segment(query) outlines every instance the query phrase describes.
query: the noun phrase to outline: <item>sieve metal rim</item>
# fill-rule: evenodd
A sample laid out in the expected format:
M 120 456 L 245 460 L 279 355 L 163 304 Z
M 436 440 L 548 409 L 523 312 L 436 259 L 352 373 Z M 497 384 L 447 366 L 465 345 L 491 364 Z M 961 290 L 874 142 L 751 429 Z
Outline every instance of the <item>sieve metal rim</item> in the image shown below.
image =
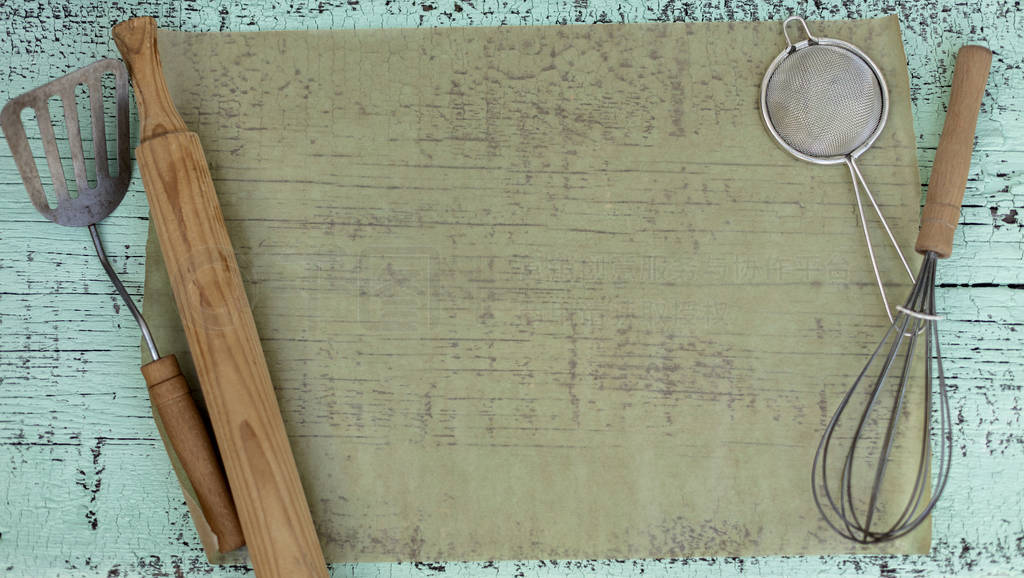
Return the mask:
M 763 123 L 778 145 L 795 157 L 814 164 L 829 165 L 846 163 L 848 158 L 856 159 L 873 145 L 886 125 L 889 109 L 889 92 L 884 77 L 876 64 L 863 52 L 854 45 L 840 40 L 824 37 L 812 37 L 794 44 L 790 43 L 787 34 L 787 46 L 770 64 L 762 80 L 760 91 L 760 109 Z M 766 95 L 769 82 L 775 71 L 789 55 L 813 45 L 834 46 L 848 51 L 864 61 L 878 81 L 881 91 L 882 108 L 878 126 L 862 144 L 846 155 L 823 157 L 809 155 L 790 146 L 780 135 L 773 124 L 767 108 Z

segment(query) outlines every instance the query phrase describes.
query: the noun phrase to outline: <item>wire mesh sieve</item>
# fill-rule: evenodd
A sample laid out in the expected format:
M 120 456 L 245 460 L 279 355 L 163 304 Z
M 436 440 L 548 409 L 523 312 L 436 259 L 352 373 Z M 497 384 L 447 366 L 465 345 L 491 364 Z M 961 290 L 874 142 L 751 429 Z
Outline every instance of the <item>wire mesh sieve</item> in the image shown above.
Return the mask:
M 856 163 L 856 159 L 871 147 L 885 127 L 889 109 L 888 90 L 881 72 L 870 58 L 853 45 L 839 40 L 812 36 L 803 18 L 793 16 L 783 22 L 783 31 L 787 45 L 768 67 L 761 85 L 761 112 L 766 128 L 781 147 L 797 158 L 816 164 L 846 164 L 851 176 L 861 224 L 874 274 L 887 316 L 893 319 L 871 240 L 860 191 L 866 195 L 910 279 L 914 281 L 913 273 L 890 228 Z M 807 39 L 794 44 L 787 29 L 793 21 L 800 24 Z
M 797 150 L 811 156 L 823 158 L 849 155 L 870 140 L 882 122 L 883 98 L 878 78 L 866 63 L 848 51 L 834 46 L 815 45 L 796 52 L 782 61 L 769 80 L 766 97 L 769 115 L 781 138 Z

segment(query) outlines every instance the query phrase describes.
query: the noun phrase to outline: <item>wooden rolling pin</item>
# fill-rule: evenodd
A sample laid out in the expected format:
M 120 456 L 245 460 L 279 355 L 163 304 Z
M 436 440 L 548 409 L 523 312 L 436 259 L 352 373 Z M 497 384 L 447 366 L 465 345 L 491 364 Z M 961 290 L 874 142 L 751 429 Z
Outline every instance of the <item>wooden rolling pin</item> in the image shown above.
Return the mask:
M 131 73 L 140 119 L 140 141 L 136 155 L 169 276 L 232 491 L 255 572 L 262 578 L 328 577 L 328 573 L 296 467 L 245 291 L 198 135 L 187 130 L 168 93 L 156 45 L 156 22 L 147 16 L 118 23 L 113 30 L 114 40 Z

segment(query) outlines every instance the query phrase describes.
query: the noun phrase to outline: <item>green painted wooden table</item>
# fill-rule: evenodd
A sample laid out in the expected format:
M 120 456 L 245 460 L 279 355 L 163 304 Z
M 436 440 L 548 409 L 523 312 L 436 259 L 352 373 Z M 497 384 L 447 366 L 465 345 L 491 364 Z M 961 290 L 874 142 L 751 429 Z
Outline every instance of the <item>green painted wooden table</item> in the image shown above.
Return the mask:
M 839 557 L 334 565 L 334 576 L 543 576 L 870 575 L 935 574 L 1024 575 L 1024 437 L 1021 432 L 1024 349 L 1017 334 L 1024 322 L 1024 177 L 1024 38 L 1020 32 L 1022 9 L 1018 0 L 987 0 L 969 3 L 947 0 L 873 1 L 860 3 L 730 0 L 705 3 L 677 1 L 553 0 L 549 2 L 477 0 L 328 0 L 315 2 L 152 0 L 59 2 L 0 0 L 3 101 L 98 58 L 117 55 L 108 33 L 112 24 L 134 15 L 155 15 L 163 26 L 196 31 L 491 25 L 539 25 L 609 22 L 781 19 L 794 12 L 811 19 L 872 17 L 895 12 L 900 17 L 909 65 L 922 180 L 927 181 L 944 113 L 955 49 L 967 41 L 988 44 L 996 54 L 979 124 L 977 145 L 954 255 L 939 271 L 938 307 L 948 315 L 941 328 L 954 416 L 955 461 L 946 495 L 934 517 L 933 553 L 923 557 Z M 248 568 L 207 566 L 151 417 L 138 366 L 139 334 L 113 293 L 83 231 L 49 225 L 30 205 L 6 146 L 2 146 L 0 162 L 0 574 L 15 576 L 107 575 L 111 576 L 246 575 Z M 147 207 L 137 176 L 122 206 L 103 223 L 107 249 L 134 296 L 142 294 Z

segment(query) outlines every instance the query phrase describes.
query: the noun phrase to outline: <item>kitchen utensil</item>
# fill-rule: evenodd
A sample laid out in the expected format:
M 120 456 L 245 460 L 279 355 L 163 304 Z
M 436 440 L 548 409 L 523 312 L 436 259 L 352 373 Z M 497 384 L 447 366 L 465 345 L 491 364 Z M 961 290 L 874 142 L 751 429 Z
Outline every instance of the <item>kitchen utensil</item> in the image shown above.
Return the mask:
M 147 384 L 154 409 L 159 416 L 172 447 L 190 480 L 207 523 L 217 538 L 220 552 L 231 551 L 245 543 L 228 486 L 207 431 L 174 355 L 160 356 L 147 324 L 111 265 L 103 249 L 97 223 L 112 212 L 124 197 L 131 178 L 129 153 L 128 76 L 123 64 L 114 58 L 99 61 L 15 98 L 8 102 L 0 113 L 0 123 L 32 203 L 46 218 L 60 225 L 88 227 L 96 253 L 114 286 L 138 324 L 153 360 L 141 368 Z M 111 175 L 109 168 L 101 80 L 104 74 L 114 74 L 116 85 L 117 175 Z M 47 102 L 54 96 L 61 97 L 77 192 L 75 197 L 70 196 Z M 36 117 L 57 203 L 52 207 L 47 198 L 21 117 L 25 108 L 33 109 Z M 85 85 L 88 91 L 93 139 L 96 184 L 90 188 L 87 176 L 87 161 L 83 149 L 75 91 L 78 85 Z
M 829 525 L 846 538 L 863 544 L 896 539 L 913 530 L 926 519 L 941 496 L 947 481 L 952 456 L 950 407 L 939 345 L 934 291 L 936 260 L 950 256 L 969 169 L 976 122 L 991 61 L 991 52 L 981 46 L 964 46 L 958 53 L 947 115 L 929 183 L 928 195 L 915 248 L 925 258 L 907 303 L 897 308 L 896 318 L 829 422 L 819 445 L 812 468 L 812 487 L 815 503 Z M 910 386 L 916 343 L 923 332 L 925 344 L 924 373 L 925 415 L 918 416 L 920 424 L 901 422 L 901 410 Z M 886 470 L 895 451 L 920 451 L 916 478 L 910 490 L 884 487 Z M 932 489 L 931 460 L 931 382 L 937 375 L 940 417 L 938 467 Z M 920 445 L 897 440 L 899 432 L 921 425 Z M 886 379 L 900 371 L 895 391 Z M 863 403 L 863 409 L 854 411 L 853 399 Z M 841 461 L 833 464 L 828 458 L 839 454 Z M 871 487 L 866 493 L 861 486 Z
M 140 120 L 140 143 L 135 152 L 174 293 L 231 484 L 256 574 L 263 577 L 327 576 L 327 570 L 287 436 L 257 331 L 202 147 L 196 134 L 188 130 L 175 108 L 165 82 L 157 48 L 156 23 L 153 18 L 137 18 L 116 24 L 112 34 L 132 76 Z
M 889 321 L 894 321 L 874 253 L 861 196 L 863 190 L 912 282 L 914 278 L 910 267 L 856 162 L 859 157 L 873 145 L 885 126 L 889 108 L 888 90 L 882 72 L 869 57 L 853 45 L 836 39 L 812 36 L 803 18 L 793 16 L 783 22 L 783 32 L 788 45 L 768 67 L 761 84 L 760 106 L 764 125 L 783 149 L 801 160 L 820 165 L 846 164 L 851 175 L 860 220 L 875 278 Z M 788 28 L 791 22 L 799 22 L 807 39 L 794 44 L 789 35 Z

